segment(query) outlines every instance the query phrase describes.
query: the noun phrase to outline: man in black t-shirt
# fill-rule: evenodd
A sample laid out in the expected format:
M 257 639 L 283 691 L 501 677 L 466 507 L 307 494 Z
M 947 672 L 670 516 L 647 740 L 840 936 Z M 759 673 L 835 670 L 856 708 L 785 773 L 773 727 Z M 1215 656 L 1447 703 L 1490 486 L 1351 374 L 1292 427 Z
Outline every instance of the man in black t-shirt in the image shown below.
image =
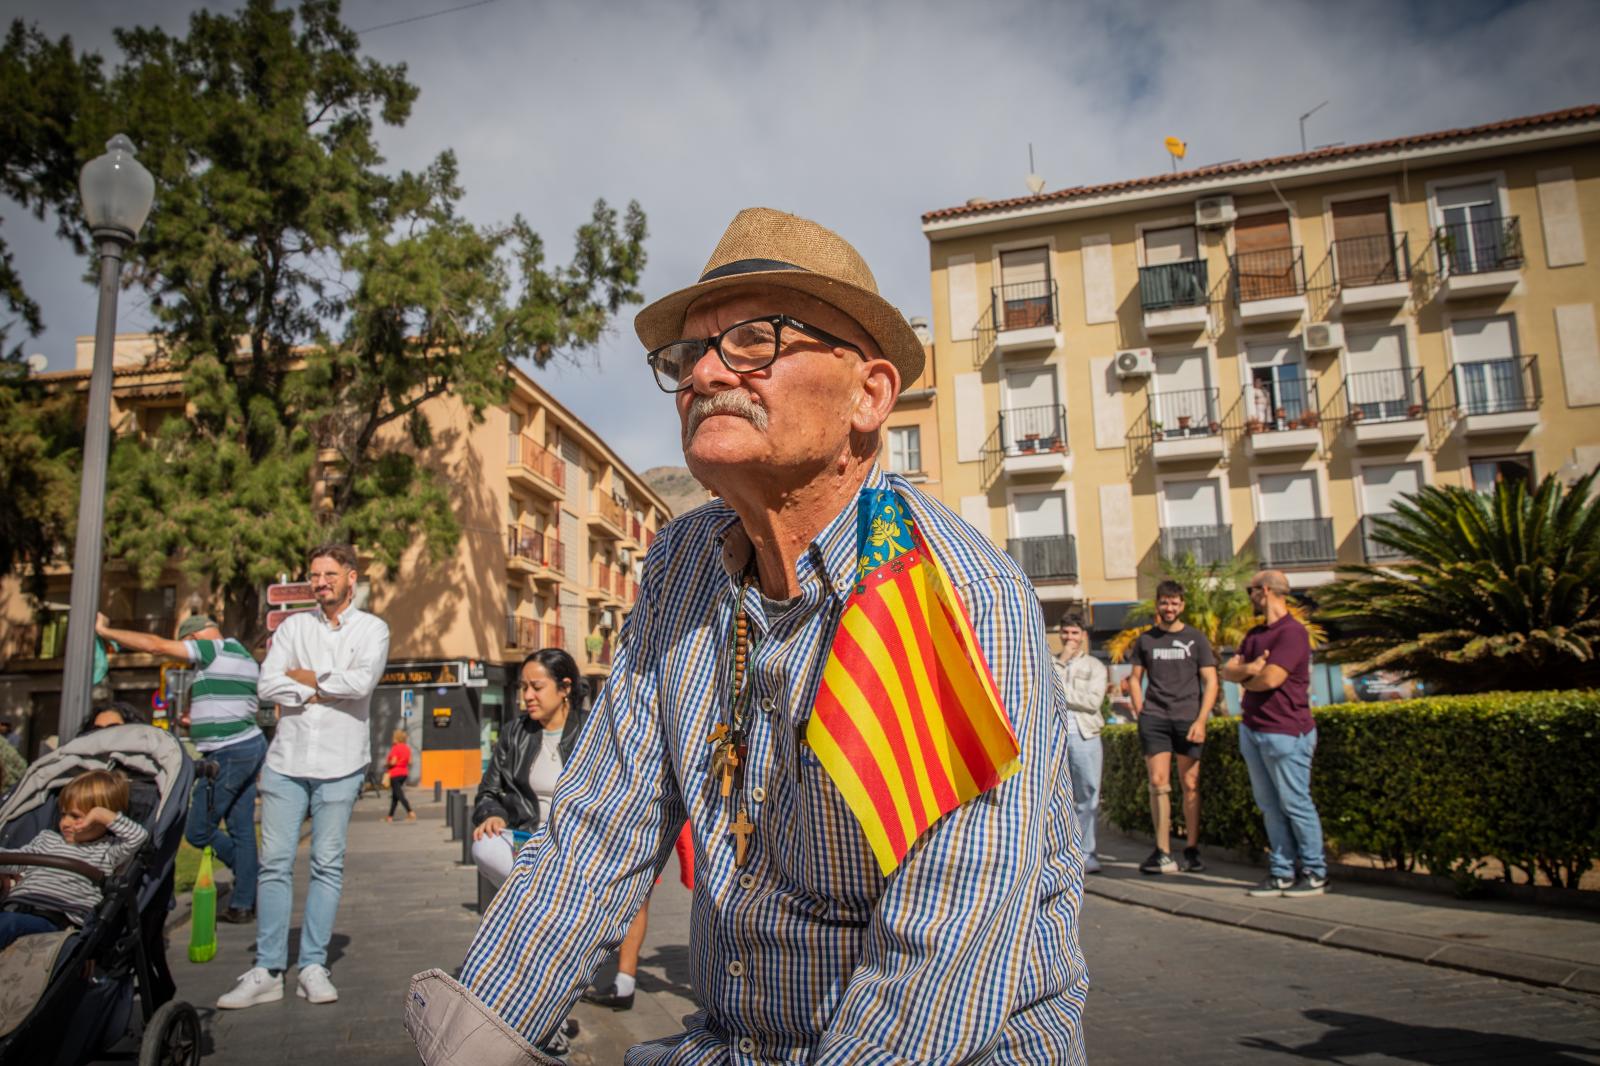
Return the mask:
M 1194 873 L 1205 869 L 1198 850 L 1200 809 L 1199 785 L 1200 763 L 1207 722 L 1219 692 L 1216 658 L 1209 641 L 1199 630 L 1182 622 L 1186 591 L 1180 583 L 1166 579 L 1156 587 L 1156 624 L 1137 638 L 1127 655 L 1132 666 L 1130 695 L 1149 777 L 1150 802 L 1157 848 L 1140 867 L 1142 873 L 1157 874 L 1177 872 L 1181 865 L 1171 856 L 1170 787 L 1172 757 L 1176 754 L 1182 790 L 1187 844 L 1181 869 Z

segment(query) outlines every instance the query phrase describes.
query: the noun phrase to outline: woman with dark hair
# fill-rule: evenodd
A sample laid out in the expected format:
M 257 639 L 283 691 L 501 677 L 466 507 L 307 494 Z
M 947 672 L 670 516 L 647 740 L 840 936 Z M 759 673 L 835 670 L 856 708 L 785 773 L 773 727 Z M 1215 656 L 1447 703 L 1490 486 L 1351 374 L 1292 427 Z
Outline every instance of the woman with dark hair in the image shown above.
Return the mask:
M 473 812 L 473 858 L 480 872 L 498 886 L 508 877 L 515 855 L 518 833 L 523 840 L 548 817 L 551 799 L 562 767 L 570 755 L 582 724 L 585 685 L 571 656 L 559 648 L 544 648 L 527 656 L 519 670 L 519 692 L 523 713 L 505 724 L 475 797 Z

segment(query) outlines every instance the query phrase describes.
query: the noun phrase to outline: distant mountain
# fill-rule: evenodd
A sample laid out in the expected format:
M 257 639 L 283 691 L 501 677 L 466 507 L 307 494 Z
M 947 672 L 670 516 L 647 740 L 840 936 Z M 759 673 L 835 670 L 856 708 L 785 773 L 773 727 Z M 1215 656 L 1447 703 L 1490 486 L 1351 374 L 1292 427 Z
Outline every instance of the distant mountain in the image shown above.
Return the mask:
M 710 493 L 698 483 L 686 467 L 678 466 L 660 466 L 643 471 L 642 477 L 666 502 L 672 516 L 676 516 L 696 507 L 710 499 Z

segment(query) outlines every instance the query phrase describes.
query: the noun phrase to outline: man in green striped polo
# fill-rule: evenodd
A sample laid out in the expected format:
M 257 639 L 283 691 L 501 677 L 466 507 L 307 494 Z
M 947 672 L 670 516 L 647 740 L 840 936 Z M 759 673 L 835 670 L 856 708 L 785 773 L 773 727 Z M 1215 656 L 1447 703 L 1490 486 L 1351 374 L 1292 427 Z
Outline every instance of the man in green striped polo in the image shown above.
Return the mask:
M 240 641 L 224 637 L 216 622 L 203 615 L 192 615 L 180 624 L 176 640 L 109 627 L 103 614 L 97 616 L 97 634 L 128 649 L 194 665 L 194 676 L 189 689 L 188 734 L 202 755 L 219 766 L 215 779 L 197 781 L 191 800 L 185 836 L 195 848 L 212 847 L 214 855 L 233 871 L 234 884 L 228 907 L 218 919 L 236 923 L 253 921 L 259 868 L 255 823 L 257 780 L 268 747 L 256 720 L 259 665 Z

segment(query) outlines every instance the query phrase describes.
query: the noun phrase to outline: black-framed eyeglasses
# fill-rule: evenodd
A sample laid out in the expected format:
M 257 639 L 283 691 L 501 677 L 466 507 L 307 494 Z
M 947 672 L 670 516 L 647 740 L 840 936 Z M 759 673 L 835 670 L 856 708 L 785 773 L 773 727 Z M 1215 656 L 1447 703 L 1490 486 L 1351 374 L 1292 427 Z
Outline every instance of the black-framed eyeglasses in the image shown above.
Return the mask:
M 648 352 L 647 359 L 659 387 L 670 395 L 690 388 L 693 369 L 708 350 L 714 350 L 725 367 L 736 374 L 752 373 L 769 367 L 782 352 L 785 344 L 785 331 L 790 330 L 833 347 L 851 350 L 865 360 L 865 355 L 857 345 L 786 315 L 778 314 L 739 322 L 716 335 L 702 339 L 686 339 L 672 342 Z

